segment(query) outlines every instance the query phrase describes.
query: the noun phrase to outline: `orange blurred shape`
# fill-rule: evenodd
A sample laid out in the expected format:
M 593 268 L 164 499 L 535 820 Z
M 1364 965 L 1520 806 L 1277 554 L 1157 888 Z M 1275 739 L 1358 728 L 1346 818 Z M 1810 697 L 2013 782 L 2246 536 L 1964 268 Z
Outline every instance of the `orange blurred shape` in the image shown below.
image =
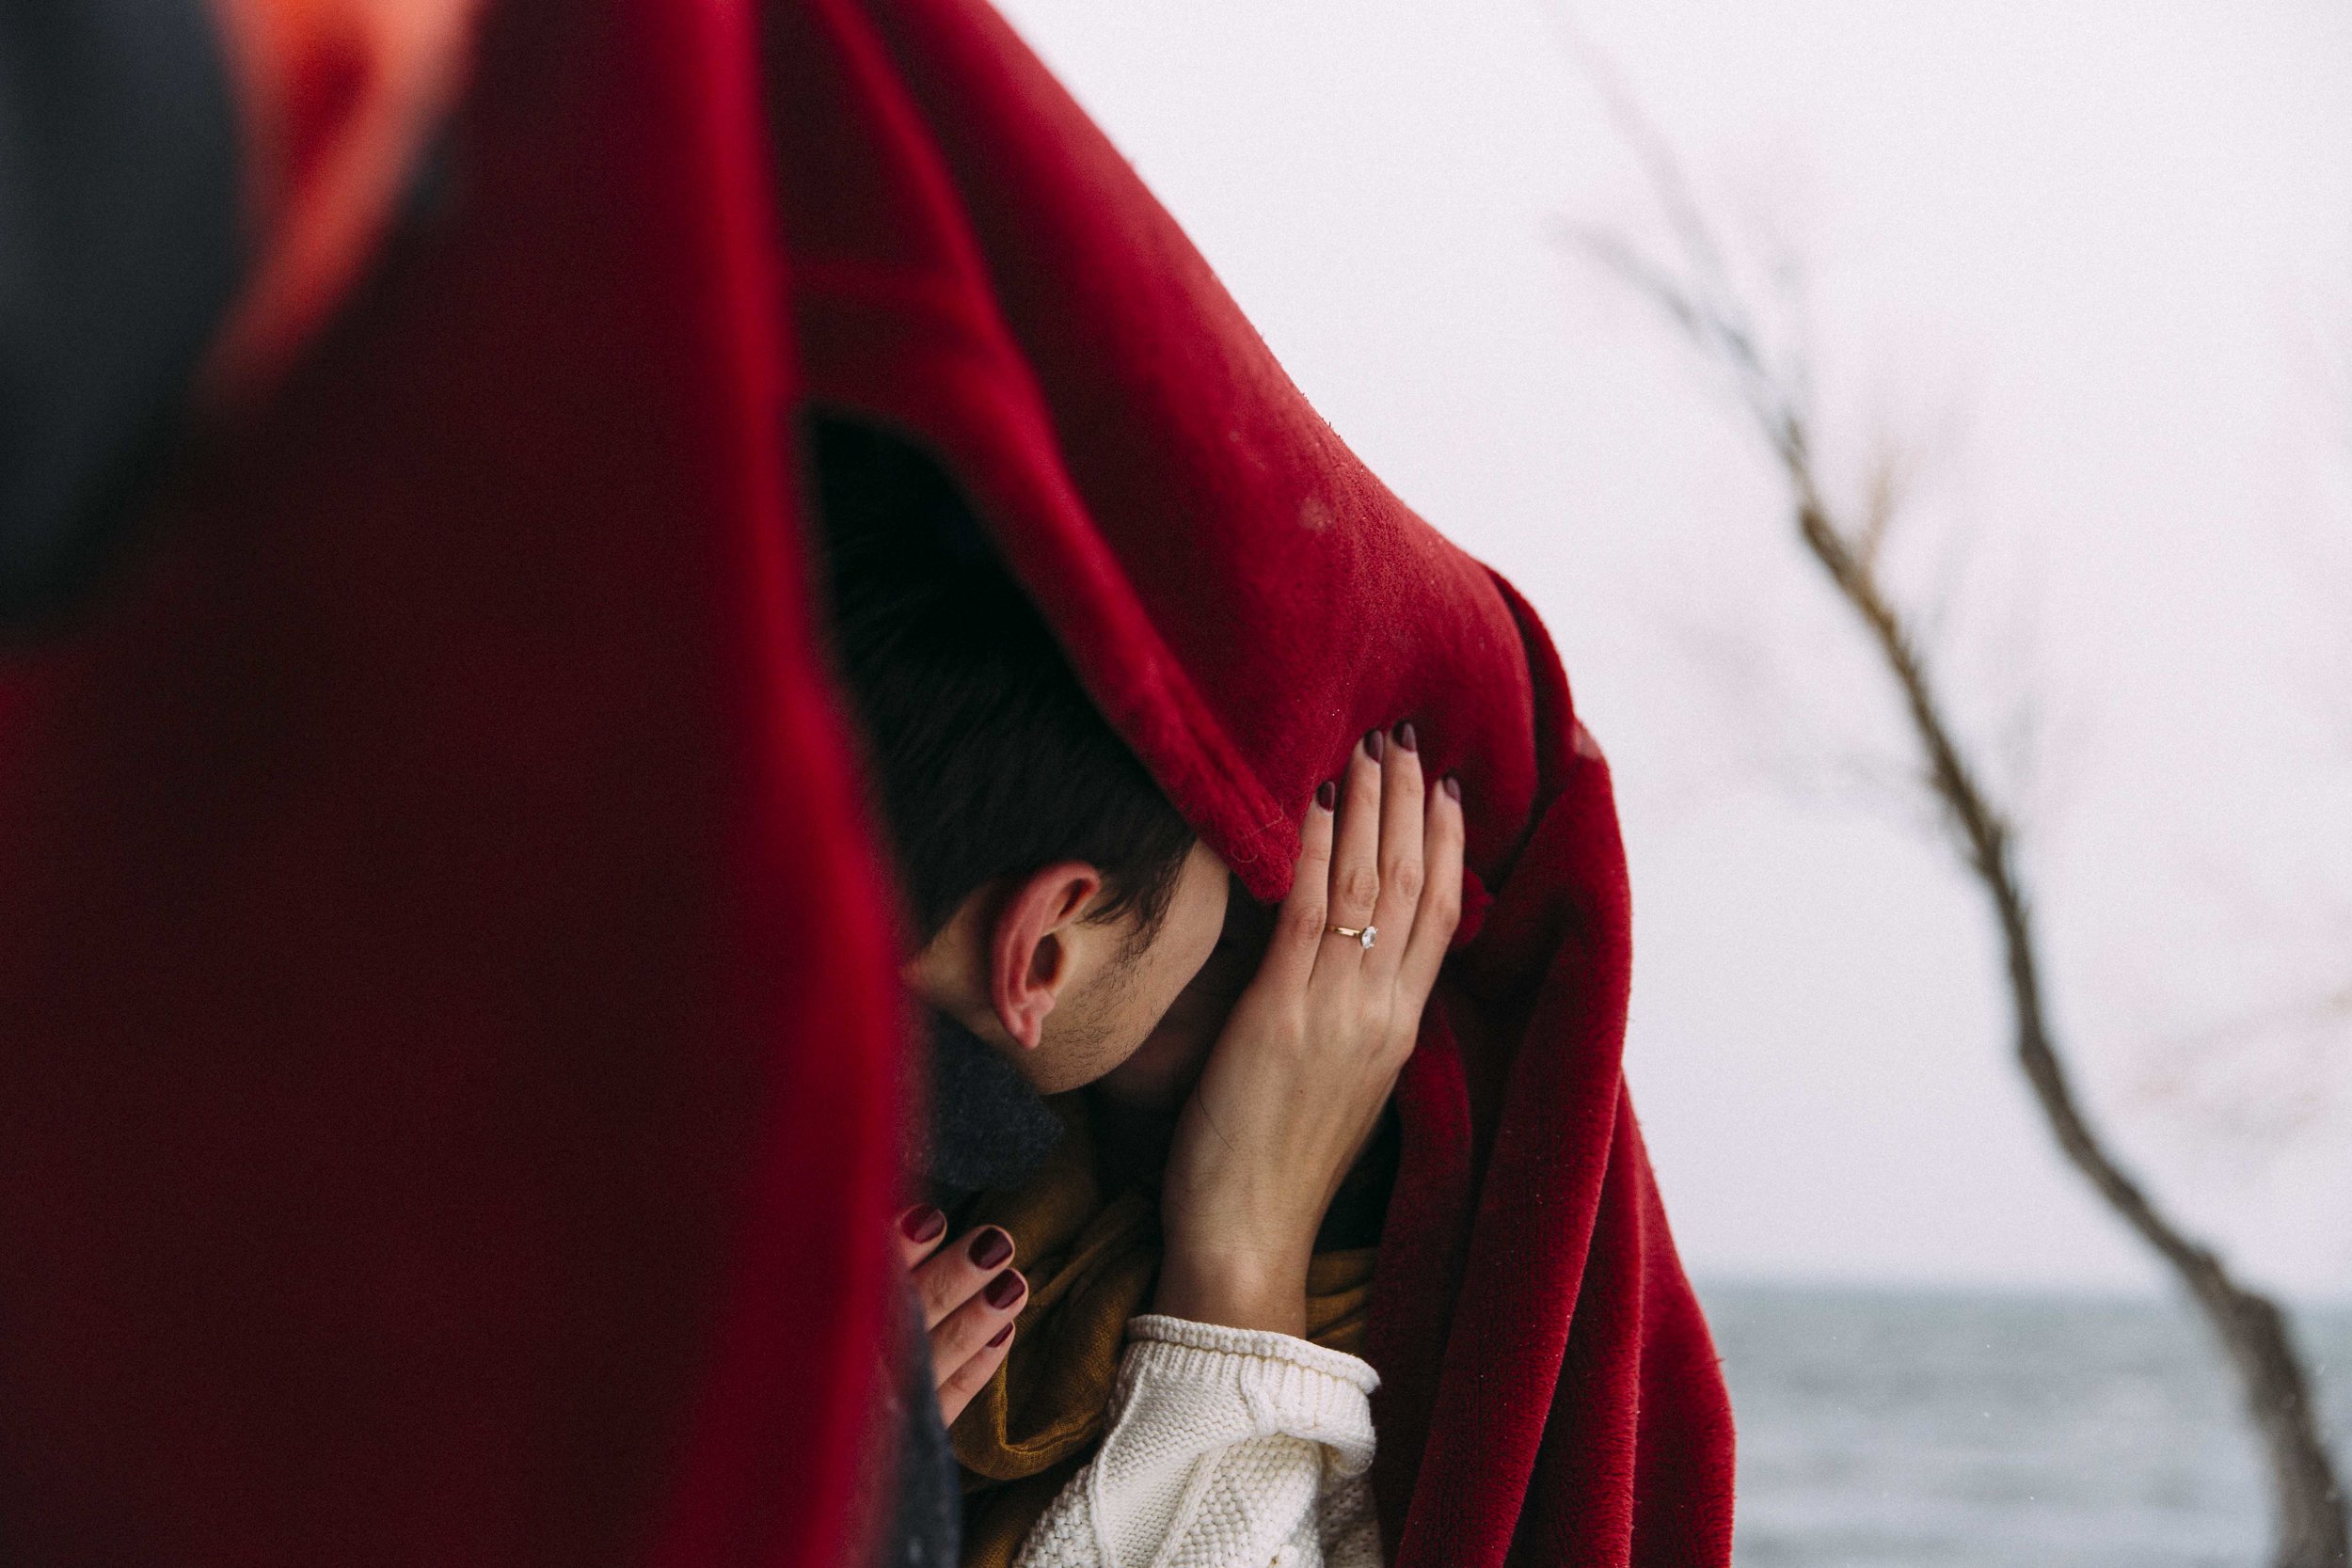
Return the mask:
M 359 273 L 414 169 L 420 151 L 461 88 L 479 0 L 211 0 L 240 104 L 246 227 L 250 258 L 246 285 L 199 375 L 199 400 L 215 408 L 258 394 L 281 374 Z

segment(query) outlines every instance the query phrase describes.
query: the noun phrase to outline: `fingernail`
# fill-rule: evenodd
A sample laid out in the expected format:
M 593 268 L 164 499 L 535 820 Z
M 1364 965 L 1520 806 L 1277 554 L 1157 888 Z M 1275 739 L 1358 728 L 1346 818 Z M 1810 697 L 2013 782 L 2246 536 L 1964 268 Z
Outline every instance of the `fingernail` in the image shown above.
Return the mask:
M 991 1226 L 975 1237 L 969 1247 L 969 1259 L 975 1266 L 984 1269 L 996 1268 L 1009 1259 L 1013 1253 L 1013 1243 L 1008 1232 Z
M 1455 776 L 1449 774 L 1441 782 L 1441 786 L 1449 798 L 1457 802 L 1461 800 L 1461 789 L 1458 780 Z
M 1402 722 L 1396 727 L 1395 737 L 1399 745 L 1407 752 L 1417 752 L 1418 747 L 1417 736 L 1413 724 L 1407 721 Z
M 1001 1310 L 1009 1307 L 1025 1294 L 1026 1280 L 1016 1271 L 1007 1270 L 991 1280 L 981 1292 L 989 1307 Z
M 987 1348 L 993 1348 L 1002 1344 L 1014 1333 L 1014 1324 L 1009 1321 L 987 1343 Z
M 1386 743 L 1385 732 L 1375 729 L 1367 733 L 1362 743 L 1365 751 L 1372 761 L 1378 762 L 1383 759 Z
M 945 1228 L 947 1223 L 944 1212 L 928 1204 L 912 1207 L 901 1215 L 898 1224 L 901 1231 L 908 1241 L 919 1243 L 933 1241 Z
M 1337 787 L 1334 782 L 1327 781 L 1318 787 L 1315 796 L 1315 802 L 1324 810 L 1330 811 L 1335 809 L 1337 798 Z

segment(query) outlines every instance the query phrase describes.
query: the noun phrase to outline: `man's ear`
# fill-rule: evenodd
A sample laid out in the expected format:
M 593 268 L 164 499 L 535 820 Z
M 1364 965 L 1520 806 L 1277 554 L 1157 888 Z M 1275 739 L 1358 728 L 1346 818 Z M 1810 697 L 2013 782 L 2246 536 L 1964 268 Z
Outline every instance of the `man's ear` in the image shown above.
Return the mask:
M 1073 945 L 1067 934 L 1093 902 L 1104 882 L 1101 871 L 1084 862 L 1065 862 L 1045 867 L 1014 883 L 998 909 L 987 949 L 989 996 L 992 1007 L 1007 1032 L 1023 1049 L 1034 1049 L 1041 1041 L 1043 1022 L 1073 975 Z

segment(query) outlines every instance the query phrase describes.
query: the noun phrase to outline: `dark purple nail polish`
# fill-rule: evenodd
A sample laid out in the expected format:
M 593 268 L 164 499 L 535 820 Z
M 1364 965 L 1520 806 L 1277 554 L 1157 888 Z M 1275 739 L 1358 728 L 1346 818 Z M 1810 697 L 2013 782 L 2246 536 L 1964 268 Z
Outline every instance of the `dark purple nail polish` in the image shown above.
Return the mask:
M 1323 810 L 1329 811 L 1336 809 L 1337 788 L 1335 782 L 1326 781 L 1318 788 L 1315 794 L 1315 801 Z
M 1383 759 L 1386 743 L 1386 736 L 1382 730 L 1375 729 L 1367 733 L 1362 743 L 1367 755 L 1376 763 Z
M 1004 1343 L 1014 1331 L 1014 1323 L 1008 1322 L 987 1343 L 987 1348 L 994 1348 Z
M 991 1307 L 1001 1310 L 1010 1307 L 1026 1293 L 1026 1281 L 1017 1271 L 1007 1270 L 991 1280 L 982 1291 L 983 1298 Z
M 1009 1234 L 1000 1228 L 992 1226 L 979 1232 L 973 1240 L 969 1248 L 969 1259 L 975 1266 L 984 1269 L 993 1269 L 1005 1263 L 1012 1255 L 1013 1243 Z
M 1458 802 L 1461 799 L 1461 788 L 1457 778 L 1449 774 L 1441 782 L 1441 786 L 1449 798 Z
M 1418 749 L 1417 734 L 1413 725 L 1408 720 L 1400 723 L 1396 728 L 1395 738 L 1404 751 L 1410 752 L 1417 752 Z
M 930 1242 L 940 1235 L 946 1226 L 946 1214 L 931 1205 L 917 1205 L 899 1216 L 899 1228 L 909 1242 L 919 1243 Z

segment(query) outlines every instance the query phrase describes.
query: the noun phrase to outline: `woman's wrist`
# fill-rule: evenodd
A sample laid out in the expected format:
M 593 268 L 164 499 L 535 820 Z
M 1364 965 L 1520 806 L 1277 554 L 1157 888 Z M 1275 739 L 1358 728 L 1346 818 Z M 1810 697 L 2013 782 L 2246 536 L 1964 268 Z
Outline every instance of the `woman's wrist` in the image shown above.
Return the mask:
M 1162 1315 L 1240 1329 L 1267 1331 L 1304 1338 L 1306 1323 L 1306 1259 L 1273 1259 L 1232 1250 L 1203 1251 L 1171 1245 L 1164 1258 L 1152 1310 Z

